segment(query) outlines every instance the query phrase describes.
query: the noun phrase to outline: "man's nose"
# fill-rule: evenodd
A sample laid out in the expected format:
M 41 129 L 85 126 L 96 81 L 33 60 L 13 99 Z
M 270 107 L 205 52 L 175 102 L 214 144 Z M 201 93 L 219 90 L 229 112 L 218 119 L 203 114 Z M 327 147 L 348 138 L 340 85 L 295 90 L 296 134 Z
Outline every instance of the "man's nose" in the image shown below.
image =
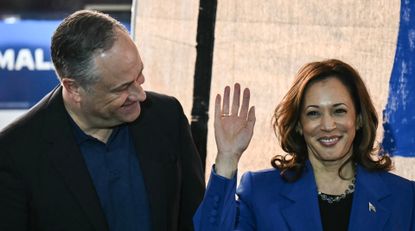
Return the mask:
M 129 99 L 135 101 L 139 101 L 141 102 L 145 100 L 146 98 L 146 94 L 142 86 L 142 85 L 144 82 L 144 76 L 142 76 L 139 78 L 130 86 L 129 91 Z

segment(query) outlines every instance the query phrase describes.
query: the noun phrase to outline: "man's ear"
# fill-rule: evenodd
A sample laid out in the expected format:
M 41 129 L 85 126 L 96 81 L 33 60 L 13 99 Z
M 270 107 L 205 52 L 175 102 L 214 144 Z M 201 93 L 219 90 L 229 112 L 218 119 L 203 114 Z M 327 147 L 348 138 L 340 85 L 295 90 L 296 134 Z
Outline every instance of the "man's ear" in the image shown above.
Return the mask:
M 360 113 L 356 118 L 356 130 L 359 130 L 362 126 L 362 117 Z
M 67 93 L 70 98 L 76 102 L 79 103 L 81 99 L 80 93 L 81 89 L 80 85 L 73 79 L 69 78 L 64 78 L 61 80 L 61 84 L 64 89 Z

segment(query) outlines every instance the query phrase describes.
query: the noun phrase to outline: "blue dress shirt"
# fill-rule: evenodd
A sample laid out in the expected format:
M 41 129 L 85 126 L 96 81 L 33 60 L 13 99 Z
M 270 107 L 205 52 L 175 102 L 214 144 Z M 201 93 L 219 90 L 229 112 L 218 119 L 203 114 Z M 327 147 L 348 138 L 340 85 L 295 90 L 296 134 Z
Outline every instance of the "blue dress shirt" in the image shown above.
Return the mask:
M 82 153 L 101 204 L 101 206 L 106 216 L 109 227 L 111 231 L 133 231 L 141 230 L 145 231 L 150 230 L 150 221 L 149 204 L 141 171 L 138 158 L 127 125 L 122 125 L 114 129 L 111 135 L 106 143 L 86 134 L 72 121 L 75 133 L 76 140 Z

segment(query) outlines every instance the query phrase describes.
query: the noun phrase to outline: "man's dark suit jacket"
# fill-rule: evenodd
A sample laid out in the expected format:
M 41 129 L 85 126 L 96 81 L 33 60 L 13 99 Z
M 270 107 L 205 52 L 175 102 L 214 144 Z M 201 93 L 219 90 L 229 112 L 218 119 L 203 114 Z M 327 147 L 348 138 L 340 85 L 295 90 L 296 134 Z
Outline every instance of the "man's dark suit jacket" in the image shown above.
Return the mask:
M 3 130 L 0 134 L 0 230 L 67 230 L 76 231 L 93 230 L 104 231 L 109 229 L 96 192 L 80 150 L 76 143 L 70 122 L 63 104 L 61 87 L 57 87 L 26 114 Z M 147 92 L 147 99 L 141 106 L 141 113 L 138 119 L 129 126 L 141 167 L 149 200 L 152 228 L 157 231 L 192 230 L 192 217 L 204 193 L 204 179 L 201 163 L 190 134 L 188 122 L 178 101 L 174 98 L 154 93 Z

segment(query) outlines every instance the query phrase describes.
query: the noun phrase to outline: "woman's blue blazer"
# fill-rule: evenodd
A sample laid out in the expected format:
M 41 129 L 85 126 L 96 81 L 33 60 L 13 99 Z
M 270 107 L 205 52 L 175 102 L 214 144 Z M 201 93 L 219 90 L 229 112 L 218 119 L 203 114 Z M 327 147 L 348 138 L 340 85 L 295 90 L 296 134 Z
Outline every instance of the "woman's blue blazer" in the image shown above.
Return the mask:
M 256 172 L 249 172 L 243 175 L 239 186 L 236 191 L 236 176 L 230 180 L 219 176 L 212 172 L 204 198 L 194 217 L 195 230 L 200 231 L 258 230 L 265 231 L 271 230 L 314 231 L 322 231 L 317 189 L 312 169 L 309 161 L 301 178 L 293 183 L 285 182 L 280 175 L 280 171 L 275 169 Z M 357 165 L 356 186 L 353 199 L 348 230 L 352 231 L 367 230 L 406 231 L 415 231 L 415 182 L 403 178 L 388 172 L 370 172 Z M 235 200 L 235 191 L 237 196 Z

